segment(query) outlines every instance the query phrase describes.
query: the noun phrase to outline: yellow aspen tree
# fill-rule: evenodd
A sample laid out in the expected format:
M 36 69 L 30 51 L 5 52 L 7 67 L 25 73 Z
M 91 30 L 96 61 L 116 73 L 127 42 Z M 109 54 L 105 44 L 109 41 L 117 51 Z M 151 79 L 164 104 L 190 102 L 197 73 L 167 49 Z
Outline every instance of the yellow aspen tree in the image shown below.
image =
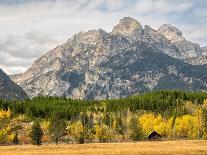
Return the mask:
M 139 117 L 139 123 L 142 130 L 142 132 L 144 135 L 145 136 L 146 136 L 151 132 L 153 131 L 153 126 L 154 114 L 145 114 L 147 113 L 143 114 L 143 115 Z
M 6 112 L 6 118 L 10 118 L 12 113 L 10 109 L 10 107 Z
M 174 123 L 174 119 L 175 118 L 171 117 L 167 120 L 166 127 L 166 137 L 168 137 L 169 138 L 174 136 L 173 131 Z
M 143 133 L 144 133 L 144 136 L 146 136 L 153 131 L 155 131 L 162 135 L 162 136 L 166 137 L 167 135 L 167 133 L 171 132 L 172 128 L 171 126 L 172 126 L 172 120 L 170 120 L 169 124 L 168 124 L 168 120 L 164 118 L 160 115 L 155 115 L 151 113 L 147 113 L 149 114 L 143 114 L 143 115 L 139 117 L 139 123 Z M 167 131 L 167 129 L 168 129 L 171 131 Z M 169 125 L 170 123 L 171 125 Z M 168 126 L 168 128 L 166 127 Z
M 7 117 L 7 111 L 1 109 L 0 112 L 0 118 L 2 118 L 2 119 Z
M 204 113 L 202 108 L 197 108 L 196 112 L 197 120 L 197 126 L 198 124 L 197 128 L 198 126 L 197 131 L 197 137 L 198 139 L 202 138 L 203 133 L 205 128 L 205 121 L 204 116 L 205 118 Z
M 204 99 L 203 104 L 204 107 L 207 108 L 207 99 Z
M 207 139 L 207 99 L 204 99 L 203 104 L 203 120 L 204 118 L 203 122 L 204 122 L 203 134 L 202 138 L 205 139 Z
M 83 142 L 84 134 L 84 128 L 81 122 L 79 121 L 80 122 L 75 122 L 69 125 L 66 129 L 67 130 L 68 130 L 69 135 L 73 136 L 73 137 L 77 143 L 82 143 Z
M 154 117 L 153 124 L 153 130 L 157 131 L 158 133 L 165 137 L 166 135 L 166 123 L 167 125 L 166 120 L 163 119 L 161 115 L 157 115 L 159 116 Z
M 198 129 L 198 123 L 197 118 L 196 116 L 188 115 L 182 115 L 184 116 L 178 117 L 176 119 L 176 136 L 179 137 L 183 137 L 193 139 L 193 138 L 197 138 L 198 132 L 197 133 Z

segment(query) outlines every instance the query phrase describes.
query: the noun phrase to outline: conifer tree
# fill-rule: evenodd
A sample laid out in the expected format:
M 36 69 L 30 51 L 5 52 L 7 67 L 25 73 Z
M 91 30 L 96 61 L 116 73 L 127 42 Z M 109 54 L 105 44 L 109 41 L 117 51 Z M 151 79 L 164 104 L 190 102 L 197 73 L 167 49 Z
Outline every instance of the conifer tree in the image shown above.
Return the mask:
M 18 133 L 16 132 L 13 140 L 13 144 L 18 145 L 19 144 Z
M 42 145 L 42 140 L 43 132 L 41 128 L 39 123 L 35 122 L 32 126 L 31 133 L 30 131 L 30 136 L 32 140 L 32 144 L 37 145 Z

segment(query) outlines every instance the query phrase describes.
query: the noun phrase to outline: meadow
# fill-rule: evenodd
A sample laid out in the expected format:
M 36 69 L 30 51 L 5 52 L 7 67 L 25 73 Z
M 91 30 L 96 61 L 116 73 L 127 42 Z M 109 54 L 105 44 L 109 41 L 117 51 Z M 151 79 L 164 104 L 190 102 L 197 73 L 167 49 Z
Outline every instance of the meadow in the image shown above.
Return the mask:
M 0 155 L 179 155 L 198 155 L 203 155 L 207 154 L 207 140 L 179 140 L 177 141 L 147 141 L 132 143 L 105 143 L 83 144 L 61 144 L 57 145 L 53 144 L 44 144 L 41 146 L 28 145 L 6 146 L 0 146 Z

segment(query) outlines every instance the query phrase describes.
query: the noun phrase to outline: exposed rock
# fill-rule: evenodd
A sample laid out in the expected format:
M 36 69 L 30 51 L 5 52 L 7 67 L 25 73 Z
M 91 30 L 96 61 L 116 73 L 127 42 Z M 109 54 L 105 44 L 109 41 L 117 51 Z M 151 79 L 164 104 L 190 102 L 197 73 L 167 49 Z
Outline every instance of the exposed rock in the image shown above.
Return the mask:
M 207 91 L 207 71 L 206 66 L 202 65 L 197 66 L 193 64 L 205 64 L 205 61 L 197 63 L 199 58 L 204 58 L 203 51 L 199 45 L 186 41 L 179 30 L 173 27 L 168 25 L 162 28 L 157 31 L 148 26 L 142 27 L 137 20 L 128 17 L 121 19 L 118 25 L 114 27 L 112 32 L 108 33 L 101 29 L 78 33 L 68 40 L 65 44 L 61 45 L 45 54 L 32 65 L 24 74 L 12 77 L 15 82 L 21 86 L 31 97 L 41 95 L 65 96 L 74 98 L 95 99 L 117 98 L 131 95 L 142 92 L 159 89 L 182 89 L 192 91 L 198 90 Z
M 120 20 L 119 24 L 114 27 L 112 31 L 113 34 L 118 34 L 127 35 L 131 35 L 135 33 L 136 33 L 136 31 L 142 28 L 142 27 L 138 21 L 130 17 L 124 17 L 124 18 Z
M 0 99 L 10 99 L 8 100 L 15 99 L 23 99 L 27 97 L 27 95 L 22 88 L 17 85 L 12 81 L 11 80 L 0 68 Z
M 158 33 L 159 33 L 163 35 L 172 42 L 177 42 L 184 41 L 185 39 L 182 35 L 181 31 L 179 30 L 175 27 L 169 24 L 164 24 L 163 26 L 159 27 L 158 31 L 157 29 Z
M 198 44 L 190 42 L 191 41 L 186 41 L 184 37 L 182 36 L 182 32 L 175 27 L 174 27 L 169 24 L 166 24 L 158 28 L 157 32 L 163 35 L 169 40 L 171 41 L 170 45 L 170 49 L 172 49 L 167 53 L 165 52 L 166 50 L 164 49 L 163 51 L 167 54 L 170 56 L 183 60 L 188 63 L 196 65 L 205 64 L 207 64 L 207 60 L 202 51 L 202 50 Z M 176 53 L 177 52 L 172 53 L 174 50 L 178 52 Z M 167 47 L 166 45 L 165 47 Z
M 199 45 L 188 41 L 182 41 L 178 42 L 175 42 L 171 44 L 174 45 L 178 50 L 180 54 L 180 58 L 184 58 L 182 59 L 189 58 L 193 58 L 202 57 L 203 55 L 202 51 Z
M 202 48 L 202 52 L 204 56 L 207 56 L 207 47 L 203 47 L 205 48 Z

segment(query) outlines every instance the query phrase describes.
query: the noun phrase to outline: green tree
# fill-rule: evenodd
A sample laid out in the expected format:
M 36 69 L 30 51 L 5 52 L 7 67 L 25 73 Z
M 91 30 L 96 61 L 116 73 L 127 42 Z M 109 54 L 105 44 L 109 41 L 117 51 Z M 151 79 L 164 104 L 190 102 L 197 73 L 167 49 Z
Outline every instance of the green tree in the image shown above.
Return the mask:
M 41 128 L 39 123 L 35 122 L 32 126 L 30 134 L 31 140 L 32 138 L 32 144 L 37 145 L 41 145 L 42 144 L 42 140 L 43 132 Z
M 129 123 L 130 133 L 130 137 L 133 141 L 137 141 L 141 139 L 141 130 L 138 125 L 138 121 L 136 117 L 134 116 L 132 116 Z
M 88 118 L 88 121 L 84 129 L 85 131 L 85 136 L 84 136 L 85 138 L 85 142 L 90 142 L 88 143 L 92 142 L 92 141 L 94 138 L 95 133 L 94 122 L 94 118 L 92 113 L 91 112 Z
M 53 139 L 55 140 L 56 144 L 57 145 L 59 141 L 59 137 L 60 138 L 66 134 L 66 123 L 64 119 L 59 119 L 61 120 L 56 119 L 52 119 L 49 127 L 49 130 L 51 134 Z
M 115 127 L 117 133 L 123 135 L 125 130 L 125 127 L 121 118 L 122 117 L 117 116 L 116 118 Z
M 13 144 L 18 145 L 19 144 L 18 133 L 16 132 L 14 137 L 13 140 Z

